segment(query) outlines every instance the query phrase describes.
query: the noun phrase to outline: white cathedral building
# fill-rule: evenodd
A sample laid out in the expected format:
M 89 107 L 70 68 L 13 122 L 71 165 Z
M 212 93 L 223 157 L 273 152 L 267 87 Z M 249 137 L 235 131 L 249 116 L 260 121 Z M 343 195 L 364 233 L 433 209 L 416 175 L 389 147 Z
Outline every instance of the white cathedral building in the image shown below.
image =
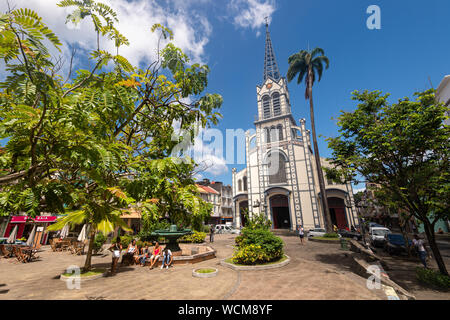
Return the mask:
M 233 167 L 232 178 L 234 209 L 233 224 L 237 227 L 245 226 L 245 218 L 244 213 L 247 208 L 250 216 L 256 213 L 262 213 L 271 220 L 273 229 L 281 229 L 296 230 L 298 225 L 302 225 L 305 230 L 325 227 L 322 207 L 320 201 L 320 192 L 315 160 L 310 140 L 310 131 L 306 129 L 306 119 L 299 119 L 299 126 L 292 115 L 287 80 L 281 76 L 276 61 L 269 32 L 266 24 L 266 41 L 264 71 L 264 81 L 261 86 L 256 86 L 258 113 L 255 123 L 256 133 L 246 132 L 246 168 L 238 172 Z M 359 224 L 353 197 L 353 191 L 350 183 L 344 185 L 334 184 L 330 181 L 325 181 L 327 198 L 330 210 L 332 222 L 339 228 L 356 228 Z M 323 167 L 330 165 L 322 157 L 321 162 Z

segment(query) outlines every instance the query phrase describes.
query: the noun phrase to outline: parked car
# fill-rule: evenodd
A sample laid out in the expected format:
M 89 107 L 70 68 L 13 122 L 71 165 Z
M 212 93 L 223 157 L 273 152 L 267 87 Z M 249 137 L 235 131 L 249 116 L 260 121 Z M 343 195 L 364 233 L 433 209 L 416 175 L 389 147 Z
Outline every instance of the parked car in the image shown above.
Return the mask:
M 309 230 L 307 236 L 310 237 L 321 237 L 325 235 L 326 234 L 326 230 L 322 228 L 314 228 Z
M 380 246 L 384 246 L 385 238 L 385 234 L 390 234 L 391 232 L 388 228 L 382 227 L 371 227 L 369 231 L 369 233 L 370 243 L 375 247 Z
M 405 239 L 402 234 L 397 234 L 389 233 L 385 235 L 385 240 L 384 247 L 385 251 L 389 253 L 390 254 L 398 254 L 407 253 L 406 243 Z M 412 245 L 412 240 L 408 240 L 410 248 Z
M 369 230 L 373 227 L 384 227 L 384 226 L 374 222 L 370 222 L 366 223 L 366 230 L 369 231 L 371 231 Z
M 217 224 L 215 227 L 215 233 L 219 234 L 222 233 L 232 233 L 232 228 L 230 226 L 223 224 Z
M 353 239 L 362 240 L 362 235 L 359 233 L 355 231 L 350 231 L 343 229 L 339 229 L 338 232 L 339 235 L 344 238 L 349 238 Z
M 240 235 L 241 234 L 241 230 L 240 229 L 232 228 L 231 230 L 231 234 L 235 234 Z

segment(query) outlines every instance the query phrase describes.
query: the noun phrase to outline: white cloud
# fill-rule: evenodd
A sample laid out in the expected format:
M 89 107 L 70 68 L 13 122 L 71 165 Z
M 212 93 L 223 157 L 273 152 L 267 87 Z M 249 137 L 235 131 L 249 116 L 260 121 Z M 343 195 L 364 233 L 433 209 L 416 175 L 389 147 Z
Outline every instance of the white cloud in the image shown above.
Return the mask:
M 234 13 L 233 23 L 238 27 L 246 28 L 250 28 L 253 30 L 257 30 L 257 37 L 260 33 L 259 29 L 265 24 L 265 18 L 268 17 L 268 22 L 270 23 L 272 14 L 275 12 L 276 8 L 275 0 L 232 0 L 229 7 L 233 15 Z
M 132 1 L 122 0 L 103 0 L 103 2 L 111 6 L 117 13 L 119 21 L 117 25 L 118 29 L 130 41 L 130 45 L 121 47 L 119 53 L 127 58 L 134 65 L 141 63 L 147 64 L 153 62 L 157 56 L 158 34 L 150 31 L 151 26 L 156 23 L 164 25 L 174 32 L 174 44 L 179 47 L 195 62 L 204 62 L 205 47 L 212 32 L 212 28 L 206 17 L 200 15 L 190 8 L 191 1 L 185 1 L 184 6 L 176 6 L 178 0 L 170 0 L 176 5 L 170 5 L 170 1 L 164 4 L 156 0 L 136 0 Z M 10 5 L 16 8 L 29 8 L 35 10 L 60 39 L 66 49 L 63 53 L 67 61 L 70 56 L 67 44 L 75 44 L 84 49 L 91 50 L 96 47 L 96 37 L 91 21 L 86 19 L 77 27 L 65 24 L 66 16 L 73 8 L 61 8 L 56 6 L 57 0 L 11 0 Z M 101 42 L 101 48 L 115 53 L 114 44 L 104 38 Z M 7 10 L 6 0 L 1 2 L 0 9 L 3 12 Z M 206 2 L 208 0 L 200 0 Z

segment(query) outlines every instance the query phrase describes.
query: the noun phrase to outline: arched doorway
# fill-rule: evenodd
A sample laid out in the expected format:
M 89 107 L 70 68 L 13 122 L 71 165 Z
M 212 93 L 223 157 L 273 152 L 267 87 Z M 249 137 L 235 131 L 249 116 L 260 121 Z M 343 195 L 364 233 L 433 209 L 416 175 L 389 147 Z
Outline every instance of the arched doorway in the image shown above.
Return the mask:
M 345 212 L 345 208 L 346 208 L 344 199 L 335 197 L 329 197 L 328 200 L 328 205 L 329 207 L 332 224 L 337 226 L 339 230 L 340 229 L 345 229 L 349 227 L 348 224 Z
M 246 214 L 248 214 L 248 202 L 247 200 L 239 203 L 239 207 L 240 219 L 242 227 L 245 227 L 246 223 Z
M 275 195 L 270 198 L 270 209 L 271 209 L 273 225 L 274 229 L 290 229 L 291 225 L 289 210 L 288 196 L 284 195 Z

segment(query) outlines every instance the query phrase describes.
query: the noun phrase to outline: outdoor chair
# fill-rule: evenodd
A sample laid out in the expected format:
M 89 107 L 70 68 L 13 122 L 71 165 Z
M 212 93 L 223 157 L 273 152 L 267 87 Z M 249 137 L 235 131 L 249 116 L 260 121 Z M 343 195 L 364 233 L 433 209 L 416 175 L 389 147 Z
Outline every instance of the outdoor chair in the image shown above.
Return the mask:
M 76 252 L 77 255 L 82 255 L 84 254 L 84 250 L 86 246 L 87 242 L 85 240 L 84 242 L 80 242 Z
M 71 245 L 71 240 L 62 240 L 61 243 L 61 251 L 65 251 L 69 250 L 69 249 Z
M 58 238 L 54 238 L 50 240 L 50 245 L 53 252 L 55 252 L 60 251 L 60 250 L 57 239 Z
M 19 262 L 25 263 L 30 261 L 31 259 L 31 255 L 30 250 L 23 249 L 19 246 L 13 246 L 13 251 L 15 255 Z
M 8 258 L 12 257 L 12 251 L 8 249 L 5 245 L 1 244 L 0 245 L 0 253 L 4 258 Z

